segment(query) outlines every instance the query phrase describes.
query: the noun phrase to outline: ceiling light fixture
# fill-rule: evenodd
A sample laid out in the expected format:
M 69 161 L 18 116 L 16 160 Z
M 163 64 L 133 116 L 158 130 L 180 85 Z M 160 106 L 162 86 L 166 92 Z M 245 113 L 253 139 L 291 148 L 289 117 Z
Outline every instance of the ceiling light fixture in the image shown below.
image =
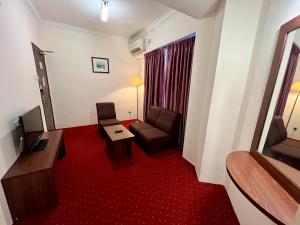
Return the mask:
M 104 23 L 105 22 L 108 20 L 108 0 L 102 0 L 101 9 L 101 19 Z

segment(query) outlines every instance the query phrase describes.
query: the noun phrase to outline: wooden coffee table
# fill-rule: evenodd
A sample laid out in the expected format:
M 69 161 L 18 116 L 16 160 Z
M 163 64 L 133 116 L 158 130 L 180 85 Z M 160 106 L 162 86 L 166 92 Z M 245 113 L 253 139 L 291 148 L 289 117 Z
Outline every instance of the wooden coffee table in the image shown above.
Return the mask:
M 125 156 L 130 156 L 132 152 L 132 141 L 135 136 L 125 127 L 122 125 L 115 125 L 111 126 L 108 126 L 104 127 L 106 139 L 108 150 L 109 155 L 114 159 L 119 159 L 124 157 Z M 122 132 L 118 133 L 115 132 L 119 130 L 122 130 Z

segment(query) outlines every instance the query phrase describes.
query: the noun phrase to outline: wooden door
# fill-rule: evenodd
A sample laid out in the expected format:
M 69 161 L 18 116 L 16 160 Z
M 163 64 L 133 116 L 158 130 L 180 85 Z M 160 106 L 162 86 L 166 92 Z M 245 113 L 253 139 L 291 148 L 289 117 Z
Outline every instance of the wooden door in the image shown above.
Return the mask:
M 32 45 L 34 56 L 36 67 L 38 77 L 39 87 L 40 92 L 43 105 L 44 112 L 47 128 L 49 130 L 55 130 L 55 122 L 53 112 L 52 104 L 49 85 L 48 80 L 47 71 L 45 61 L 45 53 L 34 44 L 32 42 Z

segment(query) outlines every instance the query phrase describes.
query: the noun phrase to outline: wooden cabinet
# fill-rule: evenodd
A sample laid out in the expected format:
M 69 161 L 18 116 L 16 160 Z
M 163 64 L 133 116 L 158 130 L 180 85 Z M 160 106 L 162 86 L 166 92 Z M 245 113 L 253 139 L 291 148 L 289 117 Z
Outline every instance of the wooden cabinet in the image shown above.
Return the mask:
M 58 203 L 58 197 L 56 192 L 55 183 L 53 175 L 53 168 L 55 160 L 64 156 L 65 152 L 63 137 L 63 130 L 56 130 L 54 131 L 44 132 L 42 139 L 50 139 L 45 149 L 41 151 L 19 156 L 19 157 L 7 172 L 2 179 L 2 183 L 5 194 L 12 217 L 14 221 L 31 214 L 33 214 L 39 211 L 55 207 Z

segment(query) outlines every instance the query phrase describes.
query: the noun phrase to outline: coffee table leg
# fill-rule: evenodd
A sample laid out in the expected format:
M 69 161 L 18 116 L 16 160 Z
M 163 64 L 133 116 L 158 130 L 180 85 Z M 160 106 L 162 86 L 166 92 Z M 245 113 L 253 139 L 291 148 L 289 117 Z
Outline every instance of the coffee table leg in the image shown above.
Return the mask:
M 123 141 L 111 142 L 109 144 L 109 150 L 111 153 L 114 159 L 117 160 L 127 156 L 130 156 L 132 153 L 132 141 L 130 140 L 121 140 Z
M 130 157 L 132 154 L 132 140 L 130 139 L 128 140 L 127 141 L 127 152 Z

